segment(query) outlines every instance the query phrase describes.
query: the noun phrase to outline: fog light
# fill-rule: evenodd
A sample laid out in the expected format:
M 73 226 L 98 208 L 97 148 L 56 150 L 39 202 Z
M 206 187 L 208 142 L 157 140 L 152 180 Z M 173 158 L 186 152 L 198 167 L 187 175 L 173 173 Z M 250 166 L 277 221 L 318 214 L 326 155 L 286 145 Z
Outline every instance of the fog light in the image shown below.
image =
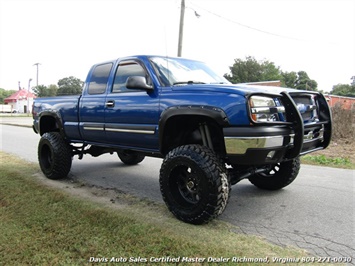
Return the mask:
M 271 151 L 267 154 L 266 158 L 267 156 L 267 159 L 273 159 L 273 158 L 275 155 L 276 151 Z

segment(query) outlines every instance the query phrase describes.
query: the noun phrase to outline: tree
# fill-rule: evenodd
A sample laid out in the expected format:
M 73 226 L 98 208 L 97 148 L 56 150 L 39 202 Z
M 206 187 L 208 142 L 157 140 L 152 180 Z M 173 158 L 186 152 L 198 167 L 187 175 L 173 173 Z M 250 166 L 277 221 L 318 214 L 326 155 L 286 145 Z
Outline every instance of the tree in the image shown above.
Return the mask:
M 17 91 L 15 90 L 6 90 L 2 88 L 0 88 L 0 104 L 4 104 L 4 99 L 10 96 Z
M 318 83 L 314 80 L 310 79 L 308 75 L 305 71 L 298 71 L 297 73 L 293 71 L 291 72 L 283 72 L 281 73 L 283 86 L 290 88 L 293 88 L 301 90 L 306 90 L 317 91 L 317 89 Z
M 309 78 L 308 74 L 304 71 L 293 72 L 285 72 L 281 71 L 279 67 L 276 67 L 274 63 L 267 60 L 257 61 L 254 57 L 248 56 L 245 60 L 239 59 L 235 59 L 233 66 L 230 67 L 230 73 L 223 76 L 233 83 L 244 83 L 265 81 L 269 81 L 280 80 L 283 87 L 295 88 L 296 89 L 317 91 L 317 87 L 318 85 L 316 81 Z
M 270 81 L 281 80 L 282 78 L 281 72 L 279 67 L 276 67 L 274 63 L 267 60 L 266 61 L 262 61 L 261 65 L 262 67 L 262 74 L 260 82 L 261 81 Z
M 76 95 L 81 94 L 82 90 L 83 81 L 82 81 L 79 79 L 72 76 L 65 78 L 59 80 L 57 84 L 58 84 L 58 88 L 57 95 Z
M 330 94 L 342 96 L 353 97 L 355 97 L 355 84 L 350 85 L 346 84 L 337 84 L 336 86 L 335 84 L 330 92 Z
M 48 93 L 49 95 L 47 96 L 53 96 L 57 95 L 58 87 L 57 85 L 53 84 L 52 84 L 48 86 Z
M 300 71 L 296 74 L 298 75 L 298 79 L 297 79 L 295 88 L 300 90 L 304 90 L 317 91 L 317 87 L 318 85 L 316 81 L 315 80 L 311 80 L 308 75 L 305 71 Z
M 282 80 L 283 86 L 290 88 L 295 88 L 297 83 L 298 77 L 297 73 L 294 71 L 290 72 L 282 72 L 281 74 L 282 76 Z
M 52 84 L 48 86 L 50 87 L 43 86 L 45 85 L 40 85 L 34 88 L 33 90 L 37 97 L 47 97 L 56 96 L 57 94 L 58 87 L 54 84 Z
M 254 82 L 265 81 L 280 80 L 282 77 L 279 68 L 275 66 L 273 62 L 266 61 L 262 61 L 258 62 L 254 57 L 248 56 L 245 60 L 239 59 L 235 59 L 233 66 L 230 67 L 230 74 L 225 74 L 224 77 L 233 83 L 241 83 Z

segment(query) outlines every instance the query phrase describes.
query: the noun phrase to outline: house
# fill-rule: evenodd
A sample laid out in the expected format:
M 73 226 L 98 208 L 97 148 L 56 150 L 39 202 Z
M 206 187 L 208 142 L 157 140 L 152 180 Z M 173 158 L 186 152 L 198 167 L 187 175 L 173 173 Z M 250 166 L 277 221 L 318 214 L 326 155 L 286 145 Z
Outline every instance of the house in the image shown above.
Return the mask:
M 250 85 L 254 85 L 269 86 L 274 86 L 281 87 L 281 81 L 279 80 L 276 80 L 272 81 L 265 81 L 257 82 L 241 83 L 243 84 Z
M 33 103 L 34 98 L 36 98 L 35 94 L 29 91 L 24 89 L 21 89 L 16 92 L 10 96 L 4 99 L 4 103 L 11 106 L 11 110 L 15 110 L 20 113 L 30 113 L 32 109 Z

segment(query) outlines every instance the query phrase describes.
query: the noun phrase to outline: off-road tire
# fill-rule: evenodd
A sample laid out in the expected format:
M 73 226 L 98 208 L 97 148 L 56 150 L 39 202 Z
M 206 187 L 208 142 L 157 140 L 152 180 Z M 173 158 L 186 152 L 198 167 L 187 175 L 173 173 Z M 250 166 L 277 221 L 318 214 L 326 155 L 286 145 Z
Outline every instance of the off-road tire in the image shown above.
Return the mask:
M 72 165 L 72 150 L 70 146 L 63 138 L 58 132 L 49 132 L 44 134 L 43 134 L 39 142 L 38 149 L 38 158 L 41 170 L 47 178 L 52 179 L 61 179 L 67 177 Z
M 295 159 L 277 164 L 272 167 L 271 170 L 266 173 L 262 173 L 253 175 L 254 176 L 249 177 L 249 181 L 257 187 L 261 189 L 270 190 L 278 190 L 289 185 L 294 181 L 298 174 L 300 169 L 300 161 L 299 157 L 295 158 Z
M 145 157 L 144 155 L 138 153 L 132 152 L 128 152 L 120 151 L 116 153 L 120 159 L 124 164 L 129 165 L 135 165 L 143 161 Z
M 206 223 L 215 218 L 223 212 L 228 202 L 231 188 L 225 167 L 212 150 L 206 147 L 198 145 L 186 145 L 175 148 L 168 153 L 163 162 L 160 171 L 160 189 L 164 200 L 169 210 L 179 219 L 185 222 L 193 224 L 201 224 Z

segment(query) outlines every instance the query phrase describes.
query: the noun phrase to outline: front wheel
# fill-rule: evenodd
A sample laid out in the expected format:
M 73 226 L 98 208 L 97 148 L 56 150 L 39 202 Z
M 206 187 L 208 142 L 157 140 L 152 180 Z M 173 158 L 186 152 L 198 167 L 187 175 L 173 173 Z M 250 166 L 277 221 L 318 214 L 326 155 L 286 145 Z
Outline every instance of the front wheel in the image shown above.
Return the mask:
M 39 142 L 38 149 L 38 158 L 41 170 L 47 178 L 52 179 L 61 179 L 67 177 L 71 167 L 72 163 L 72 150 L 70 146 L 62 137 L 59 132 L 50 132 L 43 134 Z
M 300 169 L 300 161 L 299 157 L 295 158 L 295 159 L 277 164 L 272 166 L 268 172 L 253 175 L 253 176 L 249 177 L 249 181 L 257 187 L 262 189 L 269 190 L 278 190 L 290 184 L 294 181 L 298 174 Z
M 175 148 L 167 155 L 162 164 L 160 172 L 160 189 L 164 200 L 169 210 L 179 219 L 185 222 L 193 224 L 201 224 L 206 223 L 218 216 L 223 212 L 229 200 L 230 184 L 225 167 L 220 161 L 213 151 L 206 147 L 198 145 L 186 145 Z

